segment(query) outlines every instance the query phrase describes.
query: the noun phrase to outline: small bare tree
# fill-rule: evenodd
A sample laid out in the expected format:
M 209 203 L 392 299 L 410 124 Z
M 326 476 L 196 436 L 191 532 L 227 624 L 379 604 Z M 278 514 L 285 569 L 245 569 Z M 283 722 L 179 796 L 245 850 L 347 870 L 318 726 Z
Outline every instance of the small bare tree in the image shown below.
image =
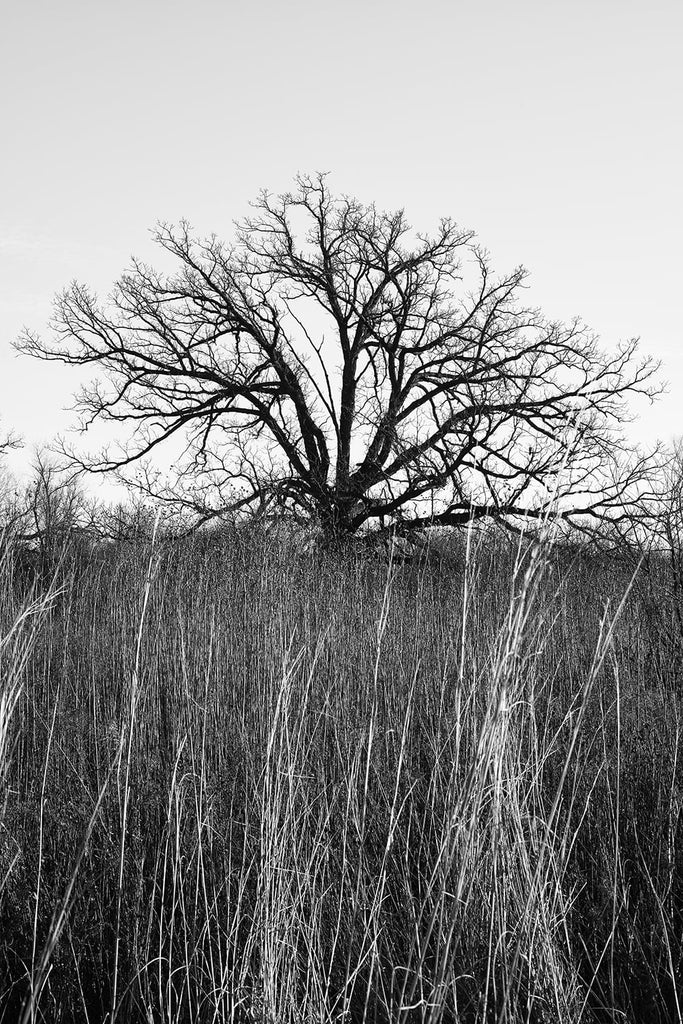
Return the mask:
M 657 624 L 660 630 L 663 620 L 661 613 L 663 601 L 671 607 L 673 632 L 678 650 L 683 640 L 683 439 L 678 438 L 673 443 L 658 467 L 658 472 L 653 477 L 653 486 L 637 503 L 628 531 L 625 535 L 626 546 L 630 553 L 638 557 L 641 583 L 646 589 L 649 603 L 658 609 Z
M 11 533 L 20 515 L 20 510 L 18 500 L 18 486 L 11 472 L 5 464 L 5 456 L 11 451 L 22 447 L 22 441 L 15 433 L 10 432 L 0 436 L 0 534 Z
M 26 491 L 26 517 L 27 535 L 38 545 L 42 560 L 46 565 L 54 562 L 60 551 L 84 529 L 87 503 L 72 475 L 60 470 L 45 453 L 39 451 L 35 454 L 32 477 Z
M 637 393 L 654 397 L 654 362 L 637 359 L 635 340 L 607 354 L 580 321 L 554 323 L 523 303 L 524 269 L 497 277 L 473 234 L 444 219 L 433 236 L 412 234 L 403 212 L 385 213 L 347 197 L 333 197 L 324 175 L 298 177 L 294 191 L 278 197 L 263 192 L 229 247 L 214 237 L 195 241 L 188 225 L 158 227 L 155 240 L 177 263 L 177 272 L 165 275 L 136 260 L 116 285 L 109 308 L 102 307 L 87 288 L 75 283 L 57 301 L 51 339 L 25 332 L 18 347 L 36 357 L 95 368 L 105 374 L 77 395 L 83 429 L 97 419 L 132 428 L 123 446 L 87 457 L 70 450 L 71 458 L 97 472 L 127 469 L 176 437 L 184 437 L 184 454 L 164 498 L 183 505 L 201 520 L 232 510 L 282 511 L 317 520 L 329 535 L 347 535 L 379 523 L 403 531 L 435 525 L 458 525 L 487 517 L 509 524 L 550 513 L 584 526 L 618 514 L 647 467 L 642 458 L 619 462 L 627 398 Z
M 72 468 L 59 467 L 48 453 L 39 450 L 34 453 L 29 480 L 21 485 L 15 481 L 13 499 L 6 519 L 8 536 L 17 543 L 27 563 L 50 574 L 59 564 L 64 564 L 66 556 L 73 557 L 76 553 L 87 551 L 90 545 L 99 535 L 99 510 L 95 501 L 84 493 Z
M 14 432 L 10 432 L 0 437 L 0 459 L 10 451 L 21 447 L 22 443 L 21 439 Z

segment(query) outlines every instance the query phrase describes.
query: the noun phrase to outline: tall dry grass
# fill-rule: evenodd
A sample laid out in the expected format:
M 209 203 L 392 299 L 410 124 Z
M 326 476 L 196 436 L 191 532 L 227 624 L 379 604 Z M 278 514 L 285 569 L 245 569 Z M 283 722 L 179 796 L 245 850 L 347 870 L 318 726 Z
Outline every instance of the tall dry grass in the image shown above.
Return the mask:
M 94 550 L 88 561 L 63 558 L 52 579 L 30 590 L 7 549 L 0 581 L 0 731 L 4 786 L 0 840 L 0 1020 L 118 1022 L 486 1022 L 681 1021 L 683 940 L 679 649 L 665 592 L 612 560 L 569 559 L 533 546 L 470 539 L 447 561 L 398 566 L 345 553 L 302 553 L 285 540 L 243 531 L 208 539 Z

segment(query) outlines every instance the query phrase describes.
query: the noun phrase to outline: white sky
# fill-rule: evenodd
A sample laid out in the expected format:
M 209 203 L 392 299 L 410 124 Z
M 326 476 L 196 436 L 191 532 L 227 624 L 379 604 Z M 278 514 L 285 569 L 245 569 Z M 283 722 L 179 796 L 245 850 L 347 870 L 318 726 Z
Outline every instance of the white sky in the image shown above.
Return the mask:
M 229 0 L 59 0 L 0 2 L 0 430 L 14 427 L 31 444 L 46 442 L 74 421 L 64 410 L 77 383 L 73 370 L 16 356 L 10 347 L 23 325 L 42 331 L 55 293 L 75 278 L 106 294 L 132 254 L 155 262 L 148 232 L 157 220 L 187 218 L 201 232 L 230 237 L 233 223 L 261 187 L 284 192 L 297 171 L 331 170 L 333 188 L 390 209 L 403 206 L 413 227 L 428 231 L 443 214 L 476 231 L 501 272 L 523 262 L 532 272 L 530 299 L 555 319 L 579 314 L 609 345 L 638 334 L 644 351 L 662 359 L 670 393 L 652 410 L 645 406 L 634 435 L 645 443 L 683 433 L 683 333 L 678 305 L 683 277 L 683 141 L 683 1 L 675 0 L 423 0 L 418 4 L 397 0 L 265 0 L 251 4 Z

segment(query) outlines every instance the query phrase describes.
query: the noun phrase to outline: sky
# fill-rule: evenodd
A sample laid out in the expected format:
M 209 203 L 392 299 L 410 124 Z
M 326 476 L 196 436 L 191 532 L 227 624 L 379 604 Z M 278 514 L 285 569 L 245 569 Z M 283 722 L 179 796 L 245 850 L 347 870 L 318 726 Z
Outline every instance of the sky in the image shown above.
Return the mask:
M 150 231 L 157 221 L 187 218 L 201 234 L 213 232 L 227 239 L 259 190 L 286 191 L 298 171 L 329 171 L 332 189 L 388 209 L 404 208 L 414 228 L 429 231 L 443 214 L 476 231 L 501 273 L 523 263 L 531 273 L 527 298 L 555 320 L 580 315 L 608 348 L 639 335 L 643 352 L 661 359 L 669 393 L 653 407 L 642 405 L 631 436 L 644 445 L 683 434 L 683 330 L 678 306 L 683 272 L 683 115 L 682 0 L 423 0 L 418 4 L 397 0 L 261 0 L 260 4 L 222 0 L 25 1 L 1 6 L 0 44 L 0 432 L 12 428 L 27 442 L 14 467 L 25 466 L 32 449 L 75 425 L 70 399 L 79 382 L 74 369 L 17 356 L 11 345 L 24 326 L 45 333 L 54 295 L 76 278 L 105 297 L 133 254 L 154 263 Z

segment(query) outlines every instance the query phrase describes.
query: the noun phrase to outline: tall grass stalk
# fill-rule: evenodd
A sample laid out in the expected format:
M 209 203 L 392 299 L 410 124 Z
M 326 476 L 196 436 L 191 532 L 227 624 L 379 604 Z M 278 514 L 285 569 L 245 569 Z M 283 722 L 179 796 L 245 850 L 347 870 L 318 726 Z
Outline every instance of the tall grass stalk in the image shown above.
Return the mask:
M 620 563 L 571 561 L 551 546 L 495 542 L 471 531 L 457 553 L 428 564 L 373 561 L 346 552 L 300 552 L 285 539 L 244 532 L 178 542 L 94 550 L 88 564 L 63 563 L 52 590 L 29 593 L 15 573 L 0 571 L 1 689 L 0 744 L 4 798 L 0 847 L 0 1022 L 56 1021 L 242 1024 L 589 1024 L 680 1021 L 683 918 L 682 798 L 678 653 L 663 646 L 666 601 L 655 604 Z

